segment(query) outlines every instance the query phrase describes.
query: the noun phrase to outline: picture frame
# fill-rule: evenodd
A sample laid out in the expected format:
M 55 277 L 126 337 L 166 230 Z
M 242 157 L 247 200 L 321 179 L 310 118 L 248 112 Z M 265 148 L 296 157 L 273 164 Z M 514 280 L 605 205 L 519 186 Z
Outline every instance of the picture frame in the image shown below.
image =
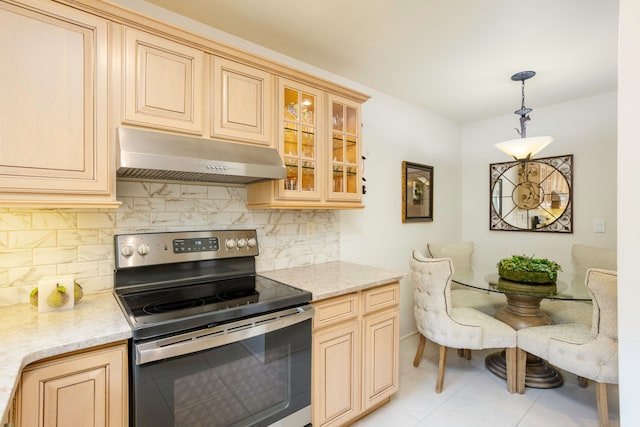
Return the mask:
M 433 199 L 434 167 L 413 162 L 403 161 L 402 164 L 402 222 L 426 222 L 433 221 Z
M 489 230 L 496 231 L 544 232 L 573 233 L 573 171 L 574 165 L 573 154 L 559 156 L 531 159 L 524 161 L 514 161 L 489 164 L 490 191 L 489 198 Z

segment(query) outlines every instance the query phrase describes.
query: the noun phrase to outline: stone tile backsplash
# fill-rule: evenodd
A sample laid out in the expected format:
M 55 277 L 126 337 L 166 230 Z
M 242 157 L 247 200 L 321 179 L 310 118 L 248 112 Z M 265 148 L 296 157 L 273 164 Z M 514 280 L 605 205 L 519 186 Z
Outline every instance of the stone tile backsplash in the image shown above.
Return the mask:
M 30 291 L 42 278 L 63 275 L 73 275 L 83 286 L 87 293 L 113 288 L 114 253 L 113 235 L 125 233 L 239 228 L 257 229 L 260 254 L 256 261 L 257 271 L 263 271 L 339 260 L 339 218 L 335 211 L 248 210 L 246 206 L 246 187 L 131 181 L 117 181 L 118 200 L 123 203 L 117 210 L 97 209 L 34 209 L 0 208 L 0 306 L 27 302 Z M 307 223 L 313 223 L 313 232 L 307 233 Z

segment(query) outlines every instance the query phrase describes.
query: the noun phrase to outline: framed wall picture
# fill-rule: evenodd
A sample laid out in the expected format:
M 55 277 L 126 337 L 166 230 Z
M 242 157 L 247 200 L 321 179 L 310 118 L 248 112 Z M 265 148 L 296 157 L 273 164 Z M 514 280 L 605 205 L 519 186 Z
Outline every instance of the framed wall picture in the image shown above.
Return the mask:
M 402 222 L 418 222 L 433 221 L 433 167 L 421 164 L 404 161 L 402 163 Z
M 500 231 L 515 231 L 573 233 L 573 155 L 560 156 L 490 164 L 490 204 L 489 229 Z

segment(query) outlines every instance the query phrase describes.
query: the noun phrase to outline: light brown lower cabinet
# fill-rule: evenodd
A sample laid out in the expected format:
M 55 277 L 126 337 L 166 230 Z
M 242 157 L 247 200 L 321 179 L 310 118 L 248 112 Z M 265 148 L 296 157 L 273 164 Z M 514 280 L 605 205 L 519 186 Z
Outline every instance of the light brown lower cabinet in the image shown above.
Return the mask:
M 77 426 L 94 427 L 123 427 L 128 425 L 127 360 L 127 345 L 125 341 L 116 344 L 61 356 L 37 362 L 26 367 L 23 371 L 16 396 L 13 425 L 21 427 L 72 427 Z
M 388 401 L 391 395 L 398 390 L 399 368 L 399 282 L 394 282 L 362 291 L 313 302 L 316 313 L 314 317 L 312 365 L 312 426 L 342 426 L 350 424 Z

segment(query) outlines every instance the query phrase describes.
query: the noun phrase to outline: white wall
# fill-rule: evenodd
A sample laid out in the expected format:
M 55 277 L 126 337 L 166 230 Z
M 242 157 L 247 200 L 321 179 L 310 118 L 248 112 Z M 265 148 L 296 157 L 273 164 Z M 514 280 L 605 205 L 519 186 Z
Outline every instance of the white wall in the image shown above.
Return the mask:
M 637 357 L 640 352 L 640 343 L 638 329 L 640 322 L 640 311 L 637 304 L 640 299 L 640 288 L 638 284 L 638 267 L 640 232 L 637 221 L 640 214 L 640 204 L 638 186 L 640 179 L 640 169 L 637 164 L 640 153 L 638 133 L 638 99 L 640 99 L 640 58 L 637 53 L 640 43 L 640 28 L 637 24 L 640 20 L 640 3 L 636 0 L 620 0 L 619 86 L 618 147 L 618 216 L 619 225 L 618 242 L 618 262 L 619 280 L 618 293 L 619 368 L 620 386 L 620 413 L 622 426 L 640 426 L 640 406 L 637 401 L 637 386 L 640 382 L 640 371 L 637 364 Z
M 516 254 L 523 254 L 549 258 L 561 264 L 565 272 L 574 270 L 570 254 L 572 243 L 579 243 L 615 249 L 617 228 L 616 205 L 616 130 L 617 92 L 611 92 L 543 108 L 534 108 L 527 130 L 529 136 L 548 135 L 554 137 L 555 141 L 536 156 L 543 157 L 570 154 L 574 156 L 573 194 L 574 222 L 573 234 L 537 232 L 489 231 L 489 164 L 510 161 L 508 157 L 492 146 L 496 143 L 508 139 L 518 138 L 514 128 L 519 126 L 518 117 L 513 114 L 467 124 L 462 127 L 462 238 L 475 242 L 474 263 L 487 265 L 495 263 L 501 258 Z M 605 219 L 606 233 L 593 233 L 593 221 L 597 218 Z

